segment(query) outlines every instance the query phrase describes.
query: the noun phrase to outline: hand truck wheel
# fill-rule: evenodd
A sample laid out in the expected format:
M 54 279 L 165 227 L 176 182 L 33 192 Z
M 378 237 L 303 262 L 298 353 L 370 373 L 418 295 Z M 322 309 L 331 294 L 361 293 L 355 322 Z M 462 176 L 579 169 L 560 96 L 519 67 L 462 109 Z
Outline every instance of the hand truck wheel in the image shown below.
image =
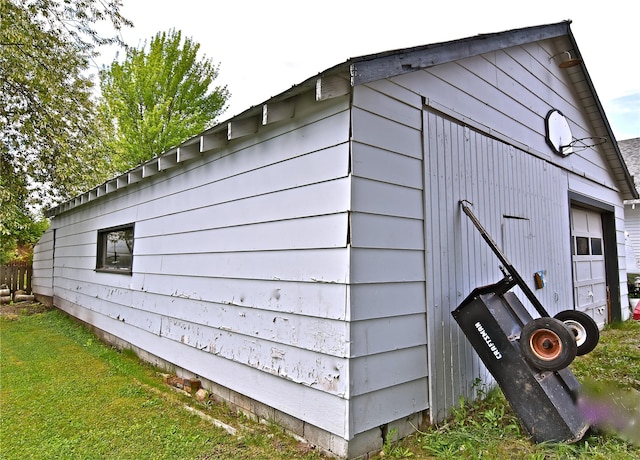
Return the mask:
M 563 322 L 565 326 L 572 332 L 575 337 L 577 348 L 577 356 L 585 355 L 593 350 L 599 342 L 599 328 L 593 318 L 584 312 L 575 310 L 566 310 L 558 313 L 553 317 Z
M 520 339 L 520 345 L 523 356 L 534 367 L 543 371 L 556 371 L 566 368 L 575 359 L 577 352 L 576 340 L 573 333 L 558 319 L 547 317 L 541 317 L 531 321 L 522 328 Z

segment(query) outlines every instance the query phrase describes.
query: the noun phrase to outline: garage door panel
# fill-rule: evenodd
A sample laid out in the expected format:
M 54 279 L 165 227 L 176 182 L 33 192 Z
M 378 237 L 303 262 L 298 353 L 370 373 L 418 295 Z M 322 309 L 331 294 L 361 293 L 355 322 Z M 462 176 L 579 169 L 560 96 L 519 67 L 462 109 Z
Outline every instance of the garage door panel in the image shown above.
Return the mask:
M 595 212 L 587 212 L 586 217 L 587 215 L 587 222 L 588 232 L 593 234 L 600 235 L 602 234 L 602 226 L 601 222 L 602 222 L 600 214 Z
M 586 313 L 588 314 L 594 319 L 600 329 L 604 327 L 607 322 L 607 311 L 605 307 L 601 306 L 599 307 L 587 308 Z
M 607 316 L 607 301 L 606 268 L 602 242 L 603 234 L 601 214 L 595 211 L 571 207 L 571 232 L 573 244 L 573 265 L 575 308 L 588 314 L 594 318 L 599 325 L 604 324 Z
M 572 226 L 575 232 L 588 232 L 588 228 L 589 229 L 587 216 L 585 212 L 581 210 L 574 209 L 572 212 Z
M 583 308 L 593 303 L 593 295 L 592 290 L 590 285 L 585 286 L 576 287 L 576 291 L 578 300 L 578 305 Z
M 592 279 L 591 272 L 591 261 L 574 261 L 574 273 L 575 281 L 579 282 L 588 281 Z
M 594 285 L 592 291 L 594 295 L 594 298 L 595 302 L 600 303 L 606 303 L 607 295 L 607 291 L 606 286 L 603 282 L 602 284 L 598 284 Z
M 606 278 L 605 262 L 601 259 L 602 260 L 591 261 L 591 277 L 594 279 L 598 279 L 605 280 Z
M 585 309 L 597 306 L 601 306 L 606 304 L 606 288 L 603 286 L 583 286 L 576 289 L 579 309 L 584 311 Z

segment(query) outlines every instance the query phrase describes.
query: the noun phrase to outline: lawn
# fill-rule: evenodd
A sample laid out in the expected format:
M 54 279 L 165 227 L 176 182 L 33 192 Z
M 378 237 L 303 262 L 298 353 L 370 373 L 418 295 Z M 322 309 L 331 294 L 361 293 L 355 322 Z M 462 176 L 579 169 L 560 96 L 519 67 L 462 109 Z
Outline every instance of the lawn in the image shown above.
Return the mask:
M 133 354 L 116 350 L 99 342 L 93 334 L 57 310 L 14 308 L 10 315 L 4 306 L 0 327 L 0 458 L 5 459 L 244 459 L 322 459 L 321 453 L 285 434 L 277 427 L 260 423 L 231 411 L 225 404 L 199 402 L 170 388 L 156 369 L 141 363 Z M 461 400 L 451 418 L 439 425 L 426 428 L 397 443 L 387 440 L 379 457 L 423 459 L 441 458 L 496 459 L 640 459 L 640 446 L 629 434 L 594 430 L 576 444 L 534 444 L 528 438 L 499 390 L 486 391 L 484 400 L 470 403 Z M 577 358 L 571 366 L 578 379 L 596 394 L 608 394 L 616 388 L 616 395 L 637 395 L 640 390 L 640 323 L 630 321 L 608 327 L 602 334 L 599 346 L 588 355 Z M 236 428 L 236 434 L 231 434 L 219 425 Z
M 31 314 L 19 311 L 10 315 L 4 315 L 0 321 L 0 459 L 8 459 L 260 459 L 283 458 L 319 459 L 320 454 L 283 433 L 275 427 L 261 424 L 234 413 L 223 405 L 201 404 L 186 395 L 172 390 L 156 370 L 139 362 L 131 353 L 120 352 L 99 342 L 93 334 L 57 310 Z M 239 429 L 235 436 L 215 426 L 211 419 Z M 186 404 L 207 417 L 203 417 L 185 408 Z

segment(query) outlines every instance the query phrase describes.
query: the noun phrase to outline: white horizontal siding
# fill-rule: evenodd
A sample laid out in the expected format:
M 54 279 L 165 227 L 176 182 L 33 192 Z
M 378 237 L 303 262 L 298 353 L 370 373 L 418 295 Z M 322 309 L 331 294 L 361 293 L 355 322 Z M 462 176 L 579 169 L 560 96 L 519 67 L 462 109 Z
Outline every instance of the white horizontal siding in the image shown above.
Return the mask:
M 354 91 L 352 158 L 350 291 L 351 345 L 351 386 L 350 429 L 356 434 L 427 408 L 427 364 L 425 311 L 424 218 L 421 121 L 421 99 L 415 94 L 388 82 L 376 82 L 367 86 L 357 86 Z
M 418 189 L 402 186 L 386 182 L 377 181 L 356 177 L 352 179 L 352 210 L 355 212 L 421 219 L 423 217 L 422 202 L 422 191 Z
M 392 80 L 404 88 L 442 105 L 466 118 L 483 124 L 492 130 L 531 148 L 546 159 L 565 169 L 584 175 L 608 187 L 615 188 L 615 181 L 602 152 L 598 148 L 583 150 L 563 158 L 553 153 L 545 141 L 545 118 L 550 109 L 558 109 L 568 118 L 574 139 L 592 136 L 593 130 L 585 110 L 577 101 L 574 84 L 569 77 L 570 69 L 560 69 L 550 57 L 555 53 L 553 44 L 549 41 L 543 41 L 464 59 L 396 77 Z
M 392 124 L 383 126 L 385 131 L 402 131 L 412 127 L 411 136 L 419 135 L 422 125 L 420 110 L 415 109 L 421 105 L 421 99 L 414 93 L 410 93 L 398 87 L 392 88 L 392 82 L 374 82 L 373 84 L 360 86 L 354 91 L 353 106 L 376 115 L 372 117 L 364 118 L 358 122 L 367 125 L 365 137 L 357 136 L 361 139 L 367 139 L 375 133 L 370 132 L 369 121 L 375 126 L 383 121 L 375 121 L 381 116 L 400 125 Z M 409 149 L 409 154 L 419 159 L 421 158 L 420 150 Z M 372 145 L 383 147 L 382 143 L 373 141 Z M 355 118 L 360 118 L 363 114 L 357 113 Z M 396 148 L 395 142 L 392 149 Z
M 175 254 L 218 253 L 248 251 L 266 251 L 294 249 L 334 248 L 346 246 L 348 215 L 344 213 L 255 224 L 160 235 L 136 238 L 135 247 L 135 256 L 161 254 L 166 255 Z
M 346 424 L 347 400 L 327 392 L 319 390 L 287 380 L 267 372 L 258 372 L 252 367 L 208 353 L 155 334 L 143 332 L 122 322 L 103 315 L 96 314 L 85 308 L 59 297 L 54 297 L 55 305 L 72 315 L 96 327 L 109 332 L 143 350 L 152 350 L 153 354 L 169 362 L 180 363 L 180 366 L 196 374 L 208 378 L 214 373 L 215 382 L 299 419 L 308 421 L 319 427 L 332 433 L 341 434 L 346 432 L 347 428 Z
M 253 307 L 229 303 L 215 303 L 187 297 L 179 294 L 171 295 L 169 299 L 164 295 L 90 283 L 67 279 L 60 279 L 58 286 L 62 291 L 67 292 L 66 299 L 98 313 L 114 318 L 153 333 L 164 335 L 163 319 L 217 329 L 218 333 L 233 334 L 258 340 L 284 344 L 337 357 L 345 357 L 345 342 L 349 340 L 344 321 L 273 311 L 267 311 Z M 199 337 L 197 348 L 202 349 L 209 347 L 209 342 Z M 218 346 L 226 346 L 223 342 Z
M 349 286 L 350 291 L 349 295 L 351 304 L 350 317 L 353 321 L 409 315 L 425 313 L 425 285 L 424 280 L 413 282 L 360 284 Z M 359 327 L 367 328 L 367 322 L 363 321 Z
M 136 301 L 138 305 L 151 305 L 147 308 L 162 308 L 162 301 L 168 298 L 184 298 L 224 305 L 226 304 L 272 312 L 286 313 L 344 321 L 346 308 L 344 304 L 347 288 L 344 284 L 332 283 L 302 283 L 294 281 L 214 278 L 202 276 L 172 276 L 172 281 L 161 283 L 167 278 L 161 275 L 150 275 L 133 276 L 133 287 L 137 292 Z M 159 295 L 146 296 L 147 293 Z
M 628 204 L 624 206 L 625 220 L 625 229 L 629 234 L 629 238 L 632 245 L 636 260 L 640 262 L 640 206 Z
M 93 243 L 86 243 L 70 244 L 69 242 L 70 238 L 67 238 L 67 245 L 60 245 L 56 244 L 56 260 L 62 260 L 67 258 L 71 260 L 75 258 L 89 258 L 93 261 L 92 268 L 95 268 L 95 260 L 97 252 L 96 243 L 97 245 L 97 232 L 93 232 Z
M 351 256 L 351 282 L 355 284 L 366 283 L 407 282 L 424 281 L 425 277 L 424 268 L 424 256 L 422 251 L 382 249 L 365 249 L 353 248 Z
M 92 314 L 105 316 L 142 331 L 160 336 L 219 357 L 225 358 L 306 386 L 317 388 L 340 397 L 347 396 L 348 379 L 346 373 L 348 368 L 344 352 L 344 344 L 348 337 L 345 323 L 338 321 L 333 322 L 305 317 L 300 320 L 286 315 L 264 315 L 259 311 L 222 306 L 209 305 L 205 315 L 198 315 L 199 303 L 191 301 L 172 301 L 175 312 L 154 312 L 136 308 L 132 291 L 126 291 L 99 300 L 85 292 L 66 290 L 60 298 L 89 310 Z M 195 321 L 187 321 L 173 315 L 190 316 Z M 190 309 L 189 315 L 181 313 L 180 309 Z M 290 328 L 299 328 L 291 333 Z
M 354 176 L 408 187 L 412 188 L 421 189 L 423 184 L 423 178 L 421 168 L 422 163 L 421 159 L 410 156 L 400 155 L 393 152 L 368 145 L 354 142 L 352 148 L 352 170 Z
M 219 278 L 251 279 L 260 280 L 279 280 L 324 283 L 347 283 L 349 278 L 348 267 L 348 252 L 344 247 L 334 249 L 319 249 L 298 251 L 294 250 L 280 251 L 194 254 L 150 255 L 134 256 L 134 271 L 142 274 L 196 276 Z
M 349 412 L 353 415 L 350 419 L 350 430 L 355 433 L 361 432 L 372 427 L 379 427 L 391 421 L 419 412 L 428 406 L 427 396 L 428 392 L 428 382 L 426 378 L 421 378 L 393 386 L 389 386 L 380 390 L 367 393 L 353 397 L 350 402 Z
M 349 336 L 347 296 L 349 277 L 349 251 L 348 247 L 350 170 L 348 98 L 340 98 L 314 107 L 297 107 L 295 120 L 260 129 L 257 136 L 230 142 L 229 148 L 156 175 L 56 217 L 60 241 L 55 263 L 57 301 L 73 314 L 145 350 L 215 382 L 335 434 L 346 437 L 345 401 L 349 396 Z M 134 222 L 135 228 L 132 275 L 95 272 L 97 233 L 100 229 Z M 325 402 L 322 410 L 310 405 L 300 403 L 308 398 Z
M 357 357 L 366 356 L 426 345 L 426 333 L 424 312 L 417 313 L 393 316 L 352 322 L 351 334 L 359 339 L 351 346 L 351 357 Z M 391 331 L 404 331 L 403 335 L 391 333 Z M 423 366 L 421 372 L 427 368 Z M 421 364 L 417 361 L 416 365 Z
M 258 136 L 259 140 L 255 145 L 244 142 L 231 143 L 230 149 L 217 152 L 125 188 L 88 204 L 96 210 L 89 228 L 104 228 L 124 222 L 137 222 L 218 204 L 282 191 L 345 176 L 348 165 L 349 114 L 344 101 L 337 101 L 315 114 L 313 118 L 298 121 L 295 125 L 279 126 Z M 79 224 L 89 218 L 85 212 L 72 211 L 65 214 L 65 222 Z M 296 174 L 288 174 L 287 167 L 296 170 Z M 334 161 L 337 155 L 342 158 L 342 163 Z M 297 159 L 309 155 L 306 159 Z
M 51 297 L 53 294 L 53 269 L 54 247 L 54 230 L 49 228 L 42 236 L 34 247 L 33 256 L 32 293 Z
M 176 183 L 172 182 L 165 187 L 180 187 L 182 182 L 184 187 L 167 196 L 159 195 L 154 202 L 158 186 L 139 195 L 142 206 L 138 205 L 137 220 L 143 221 L 154 217 L 216 204 L 229 202 L 294 188 L 343 177 L 348 166 L 348 152 L 346 144 L 271 164 L 258 169 L 249 170 L 220 178 L 215 176 L 220 174 L 219 169 L 226 170 L 225 162 L 233 157 L 225 157 L 218 162 L 213 162 L 205 167 L 215 173 L 205 176 L 206 182 L 200 185 L 197 180 L 193 183 L 191 179 L 183 174 L 175 176 Z M 235 154 L 243 159 L 237 159 L 235 163 L 243 163 L 248 168 L 254 155 L 267 156 L 267 152 L 243 152 Z M 144 203 L 148 197 L 149 204 Z M 159 199 L 162 203 L 155 203 Z M 237 166 L 231 163 L 230 167 Z
M 353 213 L 351 217 L 351 223 L 354 228 L 359 229 L 366 229 L 366 231 L 359 231 L 352 234 L 351 244 L 355 248 L 366 248 L 397 249 L 420 250 L 424 249 L 423 226 L 423 221 L 420 219 L 413 219 L 375 214 L 357 213 Z
M 163 301 L 171 305 L 179 298 L 218 304 L 227 304 L 276 312 L 289 313 L 331 319 L 344 320 L 346 315 L 345 299 L 348 286 L 336 283 L 302 283 L 293 281 L 216 278 L 201 276 L 186 276 L 172 275 L 169 282 L 165 275 L 134 274 L 130 276 L 125 276 L 80 269 L 58 267 L 56 278 L 58 284 L 71 280 L 76 283 L 76 290 L 85 290 L 91 287 L 91 295 L 100 297 L 116 295 L 122 290 L 135 292 L 135 306 L 153 311 L 164 308 Z M 376 297 L 372 303 L 380 298 Z
M 150 236 L 161 235 L 168 229 L 175 233 L 184 233 L 196 230 L 231 227 L 273 221 L 292 219 L 301 217 L 326 215 L 347 211 L 349 204 L 349 181 L 345 178 L 323 182 L 222 203 L 208 203 L 198 208 L 158 215 L 139 222 L 136 228 L 136 237 L 142 238 Z
M 408 126 L 398 122 L 393 119 L 384 117 L 358 108 L 354 106 L 352 114 L 352 119 L 354 136 L 354 140 L 369 145 L 408 156 L 420 158 L 422 149 L 421 140 L 421 131 L 413 126 Z M 416 108 L 408 108 L 412 111 Z M 359 88 L 355 90 L 358 92 Z
M 425 370 L 427 366 L 427 358 L 422 345 L 410 348 L 405 348 L 386 353 L 382 353 L 355 358 L 350 361 L 351 367 L 351 397 L 354 398 L 358 396 L 399 385 L 406 382 L 420 379 L 424 380 Z

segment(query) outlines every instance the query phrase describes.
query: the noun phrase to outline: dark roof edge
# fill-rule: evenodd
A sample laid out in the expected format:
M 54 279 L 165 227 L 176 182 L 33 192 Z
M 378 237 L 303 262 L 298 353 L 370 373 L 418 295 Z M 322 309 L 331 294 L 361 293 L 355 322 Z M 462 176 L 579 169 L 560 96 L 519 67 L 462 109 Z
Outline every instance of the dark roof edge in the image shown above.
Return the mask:
M 483 34 L 450 41 L 393 50 L 351 58 L 325 70 L 255 106 L 249 108 L 225 121 L 218 123 L 201 133 L 188 139 L 165 153 L 174 152 L 178 149 L 198 143 L 201 136 L 215 132 L 222 132 L 230 122 L 258 115 L 265 104 L 282 101 L 313 88 L 317 79 L 338 73 L 350 72 L 352 86 L 380 79 L 388 78 L 431 66 L 506 48 L 565 35 L 569 38 L 579 58 L 581 56 L 570 28 L 571 20 L 566 20 L 558 23 L 528 27 L 493 33 Z M 588 85 L 612 143 L 614 151 L 623 169 L 626 182 L 632 196 L 637 199 L 640 197 L 616 141 L 590 77 L 583 62 L 581 65 Z M 47 217 L 51 217 L 71 207 L 64 205 L 77 201 L 81 194 L 44 212 Z M 158 160 L 162 153 L 148 161 L 92 189 L 96 190 L 115 180 Z
M 570 34 L 570 19 L 559 23 L 529 27 L 494 33 L 482 34 L 457 40 L 443 42 L 416 47 L 389 51 L 352 58 L 348 61 L 352 66 L 352 77 L 354 85 L 391 77 L 428 67 L 505 48 Z

